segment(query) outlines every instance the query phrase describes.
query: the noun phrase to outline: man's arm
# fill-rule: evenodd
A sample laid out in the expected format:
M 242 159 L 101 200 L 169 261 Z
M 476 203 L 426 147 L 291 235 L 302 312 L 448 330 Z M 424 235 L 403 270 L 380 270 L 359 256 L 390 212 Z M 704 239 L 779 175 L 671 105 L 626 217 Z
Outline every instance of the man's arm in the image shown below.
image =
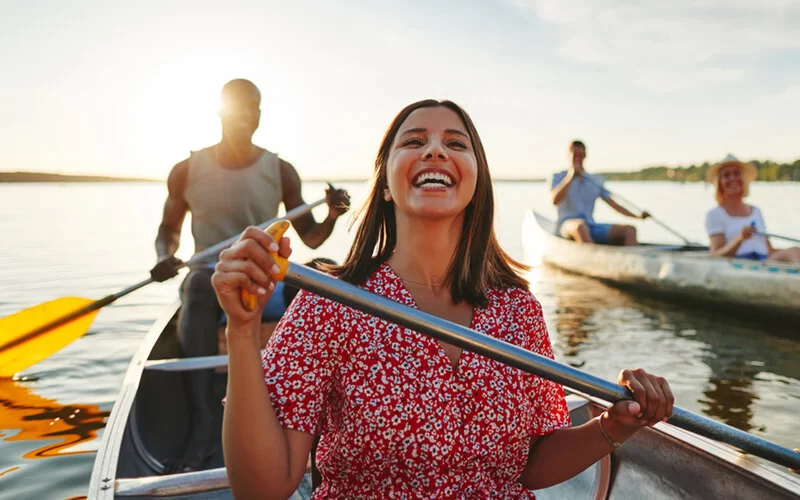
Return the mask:
M 616 211 L 621 214 L 630 217 L 643 219 L 650 215 L 645 212 L 639 215 L 633 213 L 624 207 L 620 205 L 610 197 L 604 197 L 603 200 Z
M 293 226 L 305 245 L 313 249 L 318 247 L 329 237 L 333 230 L 337 218 L 349 209 L 349 196 L 345 190 L 327 190 L 328 215 L 322 223 L 317 223 L 311 212 L 299 217 L 293 221 Z M 282 181 L 283 200 L 286 212 L 305 204 L 302 195 L 302 186 L 300 178 L 294 167 L 284 160 L 280 160 L 281 177 Z
M 571 167 L 567 172 L 567 173 L 561 181 L 557 184 L 551 188 L 552 201 L 554 205 L 559 205 L 564 199 L 566 197 L 569 190 L 569 187 L 573 180 L 575 176 L 575 170 Z
M 173 257 L 179 246 L 181 229 L 189 206 L 184 196 L 188 175 L 188 159 L 175 165 L 169 174 L 167 182 L 168 196 L 164 206 L 161 224 L 159 226 L 155 244 L 157 256 L 157 264 L 151 271 L 151 275 L 155 281 L 164 281 L 176 275 L 181 261 Z

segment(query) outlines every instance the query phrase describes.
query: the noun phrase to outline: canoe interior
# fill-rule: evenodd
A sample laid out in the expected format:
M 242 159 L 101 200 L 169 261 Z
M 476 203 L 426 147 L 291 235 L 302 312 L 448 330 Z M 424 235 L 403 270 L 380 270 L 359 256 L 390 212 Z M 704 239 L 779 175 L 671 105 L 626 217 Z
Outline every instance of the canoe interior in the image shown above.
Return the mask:
M 191 420 L 184 384 L 184 374 L 180 372 L 167 372 L 143 370 L 138 392 L 131 409 L 129 425 L 123 439 L 117 474 L 118 478 L 140 477 L 160 474 L 165 463 L 179 458 L 187 438 L 187 433 Z M 176 333 L 177 314 L 159 337 L 151 352 L 149 359 L 177 358 L 182 356 Z M 216 451 L 207 463 L 206 468 L 224 467 L 221 442 L 221 429 L 223 408 L 220 404 L 212 406 L 214 420 Z M 224 374 L 214 374 L 214 398 L 220 402 L 224 396 L 226 380 Z
M 125 428 L 120 446 L 115 479 L 120 480 L 152 477 L 161 475 L 165 464 L 179 457 L 187 440 L 191 417 L 184 379 L 184 373 L 143 369 Z M 213 380 L 214 399 L 221 403 L 212 406 L 216 448 L 214 453 L 207 461 L 203 470 L 208 471 L 224 467 L 221 439 L 223 408 L 221 401 L 225 394 L 227 378 L 224 373 L 215 373 Z M 150 332 L 159 335 L 146 359 L 151 360 L 180 358 L 182 354 L 177 335 L 177 311 L 161 332 Z M 188 494 L 162 492 L 158 494 L 128 496 L 124 498 L 221 499 L 233 498 L 228 488 Z M 311 496 L 311 475 L 307 475 L 298 491 L 291 500 L 305 500 Z
M 569 481 L 536 493 L 539 499 L 717 499 L 800 499 L 800 475 L 792 474 L 779 467 L 757 461 L 726 445 L 719 444 L 666 424 L 658 424 L 657 429 L 644 429 L 612 454 Z M 121 442 L 116 479 L 158 476 L 164 461 L 177 457 L 184 443 L 190 417 L 181 373 L 144 370 L 136 394 Z M 160 333 L 154 345 L 148 359 L 172 358 L 181 355 L 175 330 L 176 322 L 174 317 Z M 573 425 L 580 425 L 604 411 L 601 402 L 571 394 L 568 398 Z M 185 493 L 177 492 L 134 496 L 135 498 L 210 499 L 233 498 L 228 488 L 214 491 Z M 307 476 L 301 488 L 292 498 L 296 500 L 307 499 L 310 495 L 309 480 Z M 223 455 L 218 451 L 207 464 L 208 468 L 223 467 Z M 217 375 L 215 388 L 221 400 L 224 391 L 225 375 Z M 215 410 L 216 428 L 221 429 L 222 405 Z M 98 497 L 90 491 L 89 499 Z

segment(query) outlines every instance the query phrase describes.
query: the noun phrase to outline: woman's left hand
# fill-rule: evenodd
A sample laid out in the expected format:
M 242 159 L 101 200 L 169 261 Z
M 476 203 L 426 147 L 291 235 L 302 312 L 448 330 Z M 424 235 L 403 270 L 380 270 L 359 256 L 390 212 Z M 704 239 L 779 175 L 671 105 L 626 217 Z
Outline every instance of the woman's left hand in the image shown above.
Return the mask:
M 633 400 L 628 400 L 617 402 L 607 410 L 604 422 L 617 429 L 609 429 L 609 434 L 621 441 L 628 438 L 639 429 L 646 426 L 651 426 L 661 421 L 665 421 L 672 416 L 674 397 L 667 381 L 662 377 L 651 374 L 640 368 L 622 370 L 618 378 L 618 383 L 631 391 Z

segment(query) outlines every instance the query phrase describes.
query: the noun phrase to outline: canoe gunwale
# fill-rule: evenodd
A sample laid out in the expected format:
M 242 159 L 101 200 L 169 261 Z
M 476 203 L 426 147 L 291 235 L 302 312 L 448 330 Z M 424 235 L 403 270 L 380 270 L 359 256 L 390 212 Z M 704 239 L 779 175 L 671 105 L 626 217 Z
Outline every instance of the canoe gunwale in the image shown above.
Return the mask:
M 788 469 L 763 459 L 758 459 L 730 445 L 691 432 L 665 422 L 660 422 L 651 427 L 643 429 L 639 432 L 652 432 L 656 433 L 677 447 L 689 448 L 696 454 L 704 456 L 705 460 L 712 461 L 736 472 L 745 474 L 757 481 L 781 488 L 786 492 L 796 495 L 800 498 L 800 474 L 792 472 Z M 565 393 L 583 398 L 594 414 L 599 415 L 612 403 L 572 389 L 565 388 Z
M 188 495 L 198 493 L 204 493 L 228 489 L 230 487 L 225 467 L 207 470 L 162 476 L 116 479 L 116 497 L 172 497 L 180 495 Z
M 109 500 L 114 498 L 115 492 L 115 482 L 120 449 L 130 413 L 138 390 L 145 364 L 153 347 L 176 313 L 179 307 L 179 302 L 175 301 L 170 307 L 169 311 L 162 316 L 155 322 L 142 341 L 136 353 L 131 360 L 122 383 L 122 388 L 112 410 L 104 431 L 102 440 L 96 456 L 89 487 L 88 500 Z

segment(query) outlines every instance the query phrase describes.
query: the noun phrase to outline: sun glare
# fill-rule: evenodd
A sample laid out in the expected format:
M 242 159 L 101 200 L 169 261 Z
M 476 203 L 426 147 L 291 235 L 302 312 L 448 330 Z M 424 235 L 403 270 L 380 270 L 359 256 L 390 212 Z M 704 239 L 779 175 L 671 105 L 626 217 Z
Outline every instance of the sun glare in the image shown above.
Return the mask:
M 262 119 L 253 141 L 263 146 L 280 148 L 279 152 L 292 154 L 301 151 L 299 136 L 308 136 L 308 131 L 301 129 L 299 117 L 303 115 L 302 109 L 298 109 L 299 99 L 285 75 L 278 79 L 264 62 L 255 63 L 253 58 L 246 55 L 232 56 L 237 51 L 221 49 L 201 50 L 195 48 L 175 54 L 152 66 L 152 72 L 142 76 L 135 88 L 135 95 L 130 97 L 129 122 L 132 136 L 144 147 L 139 153 L 146 165 L 141 171 L 155 177 L 166 177 L 170 167 L 193 151 L 216 143 L 220 137 L 219 113 L 220 107 L 220 91 L 225 82 L 234 78 L 248 78 L 262 89 Z M 261 138 L 269 138 L 268 143 L 261 143 Z

